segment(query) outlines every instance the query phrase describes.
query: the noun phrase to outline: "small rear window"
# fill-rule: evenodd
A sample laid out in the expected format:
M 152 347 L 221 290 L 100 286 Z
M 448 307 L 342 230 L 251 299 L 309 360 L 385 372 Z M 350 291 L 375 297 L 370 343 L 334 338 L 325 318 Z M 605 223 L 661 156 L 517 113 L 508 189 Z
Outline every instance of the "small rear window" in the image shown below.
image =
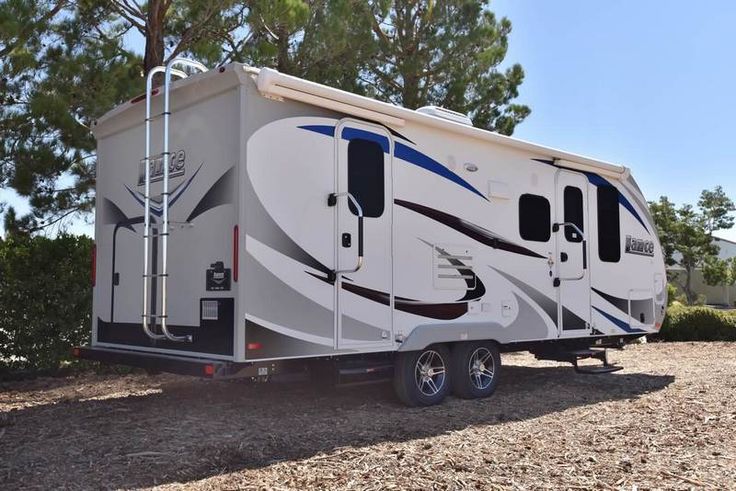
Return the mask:
M 531 194 L 522 194 L 519 200 L 519 229 L 521 238 L 530 241 L 546 242 L 550 239 L 551 233 L 551 224 L 550 203 L 545 197 Z

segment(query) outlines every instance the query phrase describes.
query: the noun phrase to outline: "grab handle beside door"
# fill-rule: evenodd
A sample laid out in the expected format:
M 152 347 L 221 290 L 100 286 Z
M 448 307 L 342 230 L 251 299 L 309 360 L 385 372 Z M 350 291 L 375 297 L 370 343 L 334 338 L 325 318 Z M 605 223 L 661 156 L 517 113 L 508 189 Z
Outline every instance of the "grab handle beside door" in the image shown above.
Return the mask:
M 364 221 L 363 210 L 359 203 L 351 193 L 347 192 L 340 193 L 329 193 L 327 202 L 328 206 L 336 206 L 338 197 L 346 197 L 353 205 L 357 211 L 358 221 L 358 254 L 357 263 L 355 267 L 351 269 L 335 270 L 333 272 L 334 277 L 341 273 L 354 273 L 361 269 L 364 261 Z

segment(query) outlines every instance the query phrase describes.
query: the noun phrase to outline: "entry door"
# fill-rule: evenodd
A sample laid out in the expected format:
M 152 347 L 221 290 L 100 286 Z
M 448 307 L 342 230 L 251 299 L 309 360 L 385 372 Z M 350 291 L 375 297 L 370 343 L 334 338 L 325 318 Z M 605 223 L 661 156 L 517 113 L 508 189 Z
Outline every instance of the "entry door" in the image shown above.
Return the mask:
M 590 333 L 590 286 L 588 238 L 588 205 L 587 192 L 588 182 L 586 177 L 580 174 L 563 170 L 559 170 L 556 176 L 556 216 L 555 235 L 557 255 L 555 263 L 558 300 L 558 328 L 560 337 L 582 336 Z
M 337 275 L 336 279 L 335 340 L 336 348 L 376 348 L 393 346 L 392 325 L 393 292 L 392 281 L 392 164 L 393 142 L 390 134 L 385 128 L 348 119 L 341 122 L 336 129 L 336 179 L 335 202 L 337 217 L 335 234 Z

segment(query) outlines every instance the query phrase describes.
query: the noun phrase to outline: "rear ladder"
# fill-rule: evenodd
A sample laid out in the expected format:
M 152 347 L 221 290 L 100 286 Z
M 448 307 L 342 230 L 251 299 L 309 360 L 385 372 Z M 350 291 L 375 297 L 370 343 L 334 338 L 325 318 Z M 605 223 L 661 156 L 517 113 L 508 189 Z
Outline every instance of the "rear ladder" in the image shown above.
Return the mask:
M 169 144 L 170 88 L 172 75 L 185 79 L 188 74 L 174 67 L 189 67 L 197 71 L 206 72 L 207 68 L 199 62 L 183 58 L 174 58 L 165 66 L 158 66 L 148 72 L 146 88 L 146 100 L 144 178 L 144 220 L 143 239 L 144 247 L 142 325 L 143 330 L 148 337 L 155 340 L 164 339 L 177 342 L 192 342 L 192 335 L 179 336 L 172 334 L 167 327 L 168 309 L 167 294 L 168 278 L 169 195 L 169 163 L 170 159 Z M 151 160 L 159 157 L 162 159 L 163 170 L 161 202 L 162 209 L 160 231 L 157 235 L 162 238 L 162 265 L 160 273 L 151 273 L 149 266 L 151 262 L 151 195 L 150 191 L 151 177 L 150 165 Z M 164 73 L 164 111 L 152 117 L 151 112 L 152 99 L 155 94 L 153 90 L 153 77 L 159 73 Z M 163 116 L 163 148 L 161 154 L 151 156 L 151 121 Z M 150 313 L 149 306 L 152 302 L 153 284 L 161 278 L 161 311 L 157 313 L 156 305 L 152 305 Z M 157 320 L 161 333 L 156 332 Z

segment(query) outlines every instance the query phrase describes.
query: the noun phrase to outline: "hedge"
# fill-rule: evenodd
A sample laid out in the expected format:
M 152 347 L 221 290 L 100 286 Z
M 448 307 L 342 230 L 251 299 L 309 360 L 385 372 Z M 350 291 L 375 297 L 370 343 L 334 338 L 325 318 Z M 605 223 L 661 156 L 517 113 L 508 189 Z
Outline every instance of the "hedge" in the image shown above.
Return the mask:
M 659 333 L 656 337 L 665 341 L 736 341 L 736 311 L 724 311 L 702 306 L 686 306 L 676 302 L 667 309 L 667 314 L 663 325 Z
M 90 330 L 92 294 L 91 285 L 91 255 L 93 240 L 87 237 L 61 234 L 58 238 L 14 236 L 0 241 L 0 376 L 19 371 L 38 371 L 53 372 L 70 360 L 70 351 L 72 346 L 88 342 Z

